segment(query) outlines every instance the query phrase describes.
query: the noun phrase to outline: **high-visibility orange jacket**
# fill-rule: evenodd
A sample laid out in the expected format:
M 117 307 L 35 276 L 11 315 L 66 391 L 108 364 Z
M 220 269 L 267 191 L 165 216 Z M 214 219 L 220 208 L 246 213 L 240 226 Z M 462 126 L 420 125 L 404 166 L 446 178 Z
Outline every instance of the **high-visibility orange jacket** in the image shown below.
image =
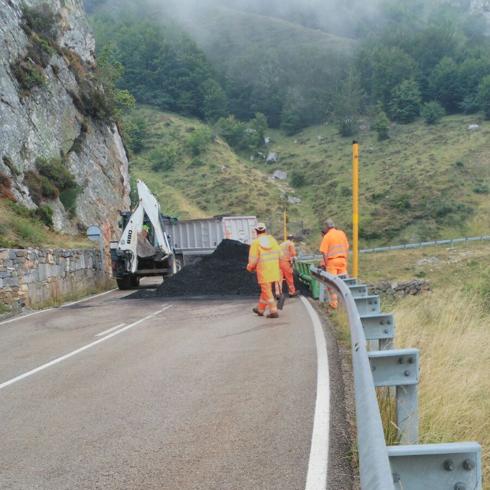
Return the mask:
M 246 269 L 251 272 L 256 271 L 257 275 L 257 280 L 259 284 L 277 282 L 281 280 L 281 276 L 279 262 L 281 250 L 277 242 L 272 236 L 265 234 L 261 235 L 252 242 L 249 253 L 249 261 Z
M 348 240 L 344 232 L 335 228 L 331 228 L 324 236 L 320 247 L 320 251 L 324 256 L 327 260 L 332 259 L 339 258 L 343 258 L 347 259 L 348 254 L 349 246 Z
M 280 247 L 281 249 L 281 256 L 280 260 L 283 261 L 287 262 L 291 262 L 292 258 L 297 256 L 297 254 L 294 243 L 290 240 L 286 240 L 285 242 L 281 243 Z

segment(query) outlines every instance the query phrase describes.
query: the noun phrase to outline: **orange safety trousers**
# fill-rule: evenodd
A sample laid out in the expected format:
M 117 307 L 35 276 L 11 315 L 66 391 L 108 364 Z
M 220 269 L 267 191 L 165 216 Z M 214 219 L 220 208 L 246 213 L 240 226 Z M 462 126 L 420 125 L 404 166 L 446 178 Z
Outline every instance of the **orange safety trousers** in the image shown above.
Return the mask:
M 295 294 L 296 290 L 294 282 L 294 274 L 292 266 L 290 262 L 281 260 L 280 263 L 280 267 L 282 276 L 282 280 L 281 282 L 285 280 L 287 284 L 289 294 Z
M 258 307 L 259 312 L 263 313 L 268 306 L 271 313 L 276 313 L 278 311 L 272 288 L 274 283 L 260 283 L 261 292 L 259 300 Z
M 347 260 L 342 257 L 337 258 L 327 259 L 326 270 L 327 272 L 333 275 L 347 274 Z M 332 309 L 336 309 L 338 306 L 338 298 L 336 293 L 334 289 L 328 287 L 329 299 L 329 305 Z

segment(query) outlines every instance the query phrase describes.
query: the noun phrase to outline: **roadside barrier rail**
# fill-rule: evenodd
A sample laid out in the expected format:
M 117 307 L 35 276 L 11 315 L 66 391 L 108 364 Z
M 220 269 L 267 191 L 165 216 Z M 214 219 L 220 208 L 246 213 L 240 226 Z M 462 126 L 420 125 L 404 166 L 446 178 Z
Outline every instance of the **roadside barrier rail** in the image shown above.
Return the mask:
M 370 248 L 371 249 L 361 249 L 359 253 L 375 253 L 395 250 L 412 249 L 443 245 L 452 245 L 460 243 L 480 241 L 486 241 L 490 240 L 490 235 L 480 235 L 482 236 L 471 237 L 467 237 L 451 239 L 436 240 L 414 243 L 410 243 L 390 246 Z
M 395 326 L 393 314 L 381 312 L 380 298 L 369 294 L 367 286 L 352 278 L 331 275 L 314 265 L 312 257 L 305 261 L 303 257 L 295 263 L 295 269 L 302 282 L 310 287 L 316 282 L 320 301 L 327 301 L 329 291 L 335 290 L 340 295 L 346 310 L 350 327 L 355 396 L 358 453 L 361 490 L 482 490 L 481 459 L 481 448 L 477 442 L 439 444 L 418 444 L 418 407 L 419 349 L 393 349 Z M 395 393 L 398 435 L 401 445 L 386 446 L 381 416 L 377 398 L 376 387 L 388 387 Z M 305 270 L 308 266 L 309 275 Z

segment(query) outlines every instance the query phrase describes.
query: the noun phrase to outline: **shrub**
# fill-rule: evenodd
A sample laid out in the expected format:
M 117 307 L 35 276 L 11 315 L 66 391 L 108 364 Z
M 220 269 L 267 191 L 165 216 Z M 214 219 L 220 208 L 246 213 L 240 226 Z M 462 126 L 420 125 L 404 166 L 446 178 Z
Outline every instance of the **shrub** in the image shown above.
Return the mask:
M 34 203 L 38 205 L 45 199 L 54 199 L 59 196 L 59 192 L 57 188 L 45 177 L 40 175 L 34 171 L 29 171 L 25 173 L 24 179 L 24 183 L 28 188 L 32 199 Z
M 377 133 L 378 141 L 383 141 L 389 139 L 389 132 L 390 122 L 385 112 L 380 109 L 376 117 L 375 121 L 374 128 Z
M 420 112 L 421 96 L 417 81 L 411 80 L 405 80 L 393 89 L 390 105 L 389 103 L 391 117 L 396 121 L 403 123 L 409 123 L 414 121 L 418 116 Z
M 42 205 L 39 205 L 35 212 L 35 217 L 36 217 L 41 220 L 44 224 L 50 227 L 54 226 L 53 225 L 53 212 L 52 208 L 48 205 L 44 204 L 40 204 Z
M 477 194 L 489 194 L 489 187 L 486 183 L 480 182 L 473 188 L 473 192 Z
M 45 37 L 50 40 L 55 40 L 57 35 L 57 22 L 55 14 L 48 3 L 43 3 L 32 7 L 25 5 L 22 7 L 23 21 L 23 25 L 24 29 L 33 31 Z
M 421 112 L 421 114 L 425 121 L 428 125 L 432 125 L 437 124 L 440 120 L 445 114 L 445 110 L 439 103 L 435 101 L 431 101 L 423 105 Z
M 68 188 L 60 192 L 60 199 L 65 209 L 71 218 L 75 217 L 76 209 L 76 201 L 78 196 L 81 192 L 81 188 L 77 185 L 73 187 Z
M 155 149 L 150 153 L 149 158 L 152 163 L 152 168 L 156 171 L 168 171 L 174 168 L 178 161 L 181 155 L 180 149 L 175 142 L 167 145 L 159 147 Z
M 16 200 L 15 197 L 12 192 L 12 183 L 10 178 L 6 175 L 0 172 L 0 198 L 5 198 L 14 201 Z
M 294 187 L 300 187 L 304 186 L 306 182 L 305 179 L 304 174 L 303 174 L 296 170 L 294 170 L 291 174 L 291 185 Z
M 483 77 L 480 83 L 479 87 L 478 98 L 481 110 L 483 110 L 486 119 L 490 119 L 490 75 Z
M 202 127 L 193 131 L 188 137 L 186 143 L 187 148 L 193 156 L 198 156 L 204 152 L 208 147 L 212 140 L 212 133 L 210 129 L 206 127 Z
M 341 136 L 346 137 L 351 137 L 357 134 L 358 129 L 358 125 L 356 120 L 353 118 L 343 118 L 338 122 L 339 132 Z
M 10 66 L 14 76 L 22 89 L 26 93 L 30 93 L 34 87 L 44 86 L 46 82 L 46 79 L 42 69 L 32 61 L 26 58 L 18 60 Z
M 36 161 L 36 166 L 40 175 L 47 178 L 55 187 L 61 191 L 71 188 L 75 188 L 77 185 L 73 175 L 71 173 L 64 165 L 61 159 L 54 158 L 49 160 L 42 158 L 38 158 Z

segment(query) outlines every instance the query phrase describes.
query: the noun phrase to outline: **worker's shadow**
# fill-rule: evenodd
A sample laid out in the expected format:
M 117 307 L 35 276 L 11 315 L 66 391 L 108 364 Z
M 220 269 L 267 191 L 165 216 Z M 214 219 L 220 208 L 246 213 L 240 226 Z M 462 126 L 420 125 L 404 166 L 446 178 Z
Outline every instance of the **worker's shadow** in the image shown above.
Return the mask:
M 272 320 L 267 320 L 267 322 L 252 328 L 231 334 L 225 335 L 218 338 L 224 338 L 242 335 L 256 331 L 280 327 L 288 326 L 290 324 L 287 322 L 276 322 Z

